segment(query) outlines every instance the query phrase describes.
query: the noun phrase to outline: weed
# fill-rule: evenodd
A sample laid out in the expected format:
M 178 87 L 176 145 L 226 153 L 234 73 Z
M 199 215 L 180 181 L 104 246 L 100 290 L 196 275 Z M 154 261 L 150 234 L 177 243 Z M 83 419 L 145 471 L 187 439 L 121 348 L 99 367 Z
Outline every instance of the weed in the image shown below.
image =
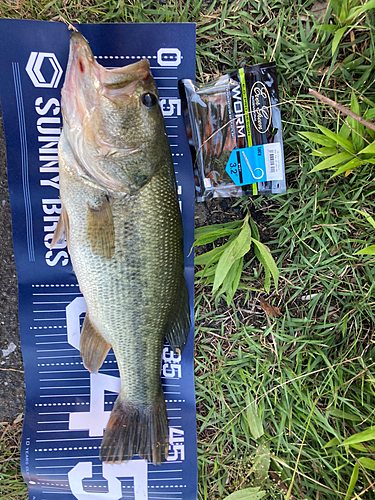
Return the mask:
M 316 127 L 323 133 L 319 134 L 308 132 L 300 132 L 300 135 L 324 147 L 315 149 L 312 154 L 317 157 L 325 157 L 326 158 L 315 166 L 310 172 L 316 172 L 321 170 L 330 169 L 335 170 L 331 178 L 341 174 L 349 175 L 358 167 L 368 164 L 375 164 L 375 141 L 371 142 L 375 132 L 369 129 L 365 132 L 365 126 L 354 118 L 348 117 L 336 134 L 324 126 L 316 124 Z M 351 93 L 351 109 L 356 115 L 360 116 L 360 106 L 354 92 Z M 366 110 L 365 116 L 372 115 L 373 106 Z
M 26 485 L 23 481 L 20 469 L 19 456 L 19 451 L 21 438 L 23 417 L 19 416 L 12 424 L 6 423 L 0 423 L 0 481 L 1 485 L 0 500 L 27 500 L 28 494 Z
M 200 255 L 195 258 L 195 265 L 205 266 L 203 270 L 196 272 L 196 278 L 205 279 L 206 284 L 212 283 L 212 289 L 218 299 L 221 295 L 226 294 L 227 306 L 231 303 L 235 293 L 239 287 L 251 290 L 252 288 L 240 283 L 242 273 L 244 265 L 244 258 L 250 251 L 251 246 L 253 243 L 255 255 L 264 268 L 265 274 L 264 288 L 269 294 L 271 285 L 271 274 L 274 280 L 276 292 L 278 284 L 279 272 L 269 249 L 259 241 L 259 232 L 248 212 L 244 220 L 215 225 L 201 227 L 196 229 L 195 234 L 196 239 L 193 246 L 206 245 L 229 235 L 228 241 L 222 245 L 216 246 L 211 250 Z

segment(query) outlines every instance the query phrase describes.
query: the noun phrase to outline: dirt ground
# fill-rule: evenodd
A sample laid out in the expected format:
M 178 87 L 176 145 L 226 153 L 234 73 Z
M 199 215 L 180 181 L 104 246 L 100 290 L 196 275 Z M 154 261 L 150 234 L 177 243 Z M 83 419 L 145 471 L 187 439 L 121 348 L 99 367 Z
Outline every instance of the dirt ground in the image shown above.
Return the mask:
M 18 320 L 18 296 L 17 279 L 13 249 L 11 229 L 11 216 L 8 189 L 6 166 L 6 155 L 2 116 L 0 111 L 0 284 L 0 407 L 0 422 L 7 422 L 13 420 L 16 416 L 24 411 L 25 389 Z

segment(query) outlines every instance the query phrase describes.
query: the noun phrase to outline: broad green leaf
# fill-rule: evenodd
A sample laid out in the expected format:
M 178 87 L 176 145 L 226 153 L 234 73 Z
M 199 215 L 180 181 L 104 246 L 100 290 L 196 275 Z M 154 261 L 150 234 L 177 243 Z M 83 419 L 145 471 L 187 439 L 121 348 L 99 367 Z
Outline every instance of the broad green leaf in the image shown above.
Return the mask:
M 354 253 L 354 255 L 375 255 L 375 245 L 371 245 L 369 246 L 364 248 Z
M 201 236 L 205 234 L 224 229 L 234 229 L 239 228 L 242 226 L 243 222 L 242 220 L 220 224 L 216 224 L 205 226 L 200 227 L 195 229 L 195 237 L 196 239 Z
M 365 457 L 360 457 L 358 460 L 358 461 L 362 467 L 363 467 L 370 470 L 375 471 L 375 460 Z
M 337 446 L 340 442 L 337 437 L 335 437 L 333 438 L 322 447 L 325 448 L 329 448 L 335 446 Z
M 369 428 L 362 432 L 354 434 L 347 439 L 341 443 L 341 446 L 347 446 L 353 444 L 361 443 L 367 441 L 375 439 L 375 426 Z
M 236 260 L 242 257 L 250 250 L 251 242 L 251 230 L 247 219 L 246 218 L 244 224 L 238 236 L 230 244 L 225 250 L 220 258 L 216 269 L 213 289 L 214 293 L 222 283 L 233 264 Z
M 229 306 L 238 287 L 243 268 L 243 257 L 236 260 L 230 269 L 224 280 L 221 288 L 220 289 L 220 294 L 226 294 L 227 304 Z
M 371 154 L 375 154 L 375 141 L 374 141 L 366 147 L 360 151 L 359 150 L 359 154 L 367 154 L 365 153 Z
M 326 169 L 328 169 L 338 165 L 345 161 L 347 161 L 354 157 L 351 153 L 345 152 L 341 152 L 324 160 L 314 167 L 310 172 L 311 173 Z
M 345 26 L 346 27 L 339 28 L 336 32 L 333 39 L 332 44 L 332 53 L 331 51 L 332 56 L 334 55 L 339 44 L 345 32 L 348 28 Z
M 351 0 L 344 0 L 341 2 L 341 6 L 339 18 L 341 22 L 341 23 L 345 23 L 347 19 L 348 15 L 349 7 L 349 1 Z
M 339 131 L 339 135 L 343 138 L 347 140 L 350 135 L 351 131 L 351 129 L 345 122 L 340 129 Z
M 258 445 L 254 458 L 253 468 L 254 472 L 253 471 L 254 476 L 253 485 L 256 486 L 261 486 L 268 477 L 269 473 L 270 463 L 270 450 L 262 443 Z
M 268 248 L 259 241 L 253 238 L 251 238 L 254 244 L 257 248 L 262 257 L 264 267 L 268 269 L 271 273 L 275 284 L 276 293 L 278 289 L 279 271 L 270 251 L 269 252 Z
M 375 102 L 372 101 L 367 97 L 363 95 L 362 98 L 363 102 L 370 106 L 370 107 L 375 109 Z
M 357 463 L 355 463 L 351 476 L 348 488 L 346 493 L 345 500 L 350 500 L 351 494 L 353 493 L 356 483 L 358 479 L 359 471 L 359 467 Z
M 359 122 L 353 118 L 347 116 L 347 121 L 350 127 L 353 129 L 351 133 L 352 138 L 352 142 L 356 150 L 357 151 L 361 150 L 364 146 L 364 138 L 363 140 L 364 132 L 364 126 Z M 361 111 L 359 103 L 356 97 L 354 92 L 352 90 L 351 99 L 351 110 L 358 115 L 361 115 Z
M 240 259 L 236 259 L 238 260 L 235 260 L 230 268 L 217 292 L 219 294 L 225 294 L 229 291 L 231 291 L 231 285 L 235 277 L 238 267 L 240 263 Z
M 351 447 L 352 448 L 365 453 L 368 453 L 368 451 L 375 452 L 375 446 L 372 446 L 366 445 L 366 448 L 364 445 L 358 444 L 352 444 Z
M 354 7 L 350 10 L 348 14 L 347 21 L 349 21 L 353 19 L 364 12 L 368 10 L 373 9 L 375 8 L 375 0 L 369 0 L 366 4 L 356 7 Z
M 353 170 L 359 166 L 365 163 L 365 161 L 357 158 L 354 158 L 348 162 L 341 165 L 337 168 L 336 172 L 332 175 L 330 179 L 331 179 L 343 173 Z
M 266 266 L 264 266 L 265 275 L 264 284 L 264 288 L 267 293 L 270 293 L 271 285 L 271 274 L 268 267 Z
M 204 269 L 195 273 L 196 278 L 197 277 L 206 278 L 214 275 L 216 271 L 216 265 L 214 265 L 220 258 L 220 257 L 224 251 L 224 249 L 213 256 L 211 258 L 207 263 L 204 268 Z
M 345 411 L 337 409 L 332 409 L 328 411 L 328 414 L 335 417 L 352 421 L 362 421 L 362 418 L 357 415 L 345 412 Z
M 258 487 L 249 487 L 251 488 L 247 488 L 235 492 L 224 498 L 226 499 L 223 500 L 259 500 L 265 496 L 267 492 L 263 491 L 258 491 L 261 489 Z
M 215 274 L 216 270 L 216 266 L 212 266 L 211 268 L 202 270 L 198 271 L 195 273 L 195 277 L 200 278 L 206 278 L 213 277 Z
M 317 28 L 315 29 L 332 33 L 333 32 L 337 29 L 337 25 L 333 24 L 322 24 L 315 27 Z
M 193 245 L 193 247 L 197 246 L 204 245 L 211 243 L 218 239 L 223 237 L 228 236 L 239 230 L 240 229 L 222 229 L 214 231 L 204 234 L 197 238 Z
M 370 108 L 363 115 L 365 119 L 370 120 L 374 118 L 375 118 L 375 108 Z
M 270 291 L 271 285 L 271 274 L 266 262 L 265 261 L 260 251 L 256 245 L 254 247 L 254 251 L 255 255 L 264 268 L 265 275 L 264 284 L 264 288 L 267 293 L 271 292 Z
M 264 433 L 262 422 L 258 415 L 258 407 L 249 391 L 245 394 L 246 410 L 246 416 L 249 427 L 250 432 L 252 436 L 255 440 L 259 439 Z
M 329 0 L 329 2 L 331 6 L 336 17 L 339 17 L 342 7 L 342 0 Z M 348 0 L 343 0 L 346 1 Z
M 336 143 L 340 144 L 344 149 L 352 153 L 356 153 L 355 152 L 354 148 L 350 141 L 331 131 L 325 127 L 318 124 L 316 124 L 316 127 L 327 137 Z
M 229 296 L 227 292 L 227 302 L 228 306 L 229 306 L 237 289 L 238 289 L 239 284 L 243 269 L 243 263 L 244 259 L 243 257 L 238 260 L 239 262 L 236 275 L 235 276 L 232 283 L 232 290 L 230 295 Z
M 326 156 L 331 156 L 336 154 L 337 152 L 337 148 L 335 147 L 323 147 L 313 151 L 311 154 L 313 156 L 319 156 L 317 157 Z
M 363 216 L 364 216 L 367 222 L 375 229 L 375 221 L 373 217 L 367 213 L 361 210 L 356 209 L 352 209 L 355 211 L 359 213 Z
M 254 221 L 250 218 L 249 217 L 249 221 L 252 234 L 255 239 L 259 240 L 259 232 L 257 227 Z
M 324 135 L 319 134 L 311 132 L 299 132 L 299 135 L 301 135 L 309 140 L 313 141 L 317 144 L 328 147 L 336 147 L 336 145 L 337 141 L 330 139 Z
M 355 94 L 354 91 L 352 91 L 351 96 L 351 111 L 352 111 L 358 115 L 362 114 L 361 113 L 360 106 Z M 359 123 L 358 121 L 357 123 Z
M 195 265 L 207 265 L 210 261 L 210 265 L 211 264 L 215 262 L 215 260 L 211 260 L 216 257 L 216 260 L 218 260 L 220 256 L 220 255 L 225 249 L 228 246 L 229 242 L 228 242 L 223 245 L 216 247 L 210 251 L 204 253 L 195 257 L 194 262 Z

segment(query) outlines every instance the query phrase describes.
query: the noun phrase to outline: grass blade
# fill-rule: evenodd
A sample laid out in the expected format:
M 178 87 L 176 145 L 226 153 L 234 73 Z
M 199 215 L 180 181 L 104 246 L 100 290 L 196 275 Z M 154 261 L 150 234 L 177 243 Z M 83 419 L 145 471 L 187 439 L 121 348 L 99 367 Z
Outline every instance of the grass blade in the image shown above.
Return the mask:
M 354 253 L 354 255 L 375 255 L 375 245 L 371 245 L 369 246 L 364 248 Z
M 333 57 L 340 42 L 345 32 L 348 28 L 346 26 L 338 29 L 337 29 L 332 42 L 332 57 Z
M 254 244 L 258 249 L 263 261 L 264 266 L 271 272 L 275 285 L 276 292 L 278 289 L 279 271 L 275 262 L 269 249 L 259 241 L 253 238 L 251 238 Z
M 375 440 L 375 426 L 359 433 L 357 433 L 351 436 L 341 443 L 341 446 L 349 446 L 352 444 L 356 444 L 371 440 Z
M 310 171 L 311 173 L 326 169 L 328 169 L 336 166 L 342 163 L 342 162 L 350 160 L 354 156 L 350 153 L 346 152 L 341 152 L 324 160 L 317 165 Z
M 345 150 L 354 154 L 355 152 L 354 148 L 351 142 L 350 141 L 345 139 L 338 134 L 337 134 L 333 132 L 327 128 L 316 123 L 316 127 L 327 137 L 336 143 L 340 144 Z
M 249 487 L 251 488 L 246 488 L 233 493 L 226 497 L 224 500 L 259 500 L 265 496 L 267 492 L 263 491 L 259 491 L 259 487 Z
M 358 479 L 359 471 L 359 467 L 357 463 L 355 463 L 351 476 L 348 488 L 346 493 L 345 500 L 350 500 L 350 498 L 353 492 Z
M 360 457 L 358 460 L 361 466 L 365 468 L 370 470 L 375 471 L 375 460 L 365 457 Z
M 246 416 L 249 427 L 250 432 L 252 436 L 255 440 L 259 439 L 264 433 L 262 422 L 258 415 L 258 408 L 254 400 L 249 392 L 245 395 L 246 409 Z

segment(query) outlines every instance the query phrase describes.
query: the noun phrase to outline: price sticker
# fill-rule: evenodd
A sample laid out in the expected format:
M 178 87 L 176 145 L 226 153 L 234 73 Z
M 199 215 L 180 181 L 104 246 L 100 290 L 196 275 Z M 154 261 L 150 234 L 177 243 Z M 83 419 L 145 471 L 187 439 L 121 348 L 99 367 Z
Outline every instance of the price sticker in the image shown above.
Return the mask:
M 274 180 L 283 180 L 282 163 L 282 153 L 280 143 L 270 144 L 258 145 L 240 149 L 236 149 L 232 151 L 226 167 L 226 171 L 236 185 L 239 186 Z

